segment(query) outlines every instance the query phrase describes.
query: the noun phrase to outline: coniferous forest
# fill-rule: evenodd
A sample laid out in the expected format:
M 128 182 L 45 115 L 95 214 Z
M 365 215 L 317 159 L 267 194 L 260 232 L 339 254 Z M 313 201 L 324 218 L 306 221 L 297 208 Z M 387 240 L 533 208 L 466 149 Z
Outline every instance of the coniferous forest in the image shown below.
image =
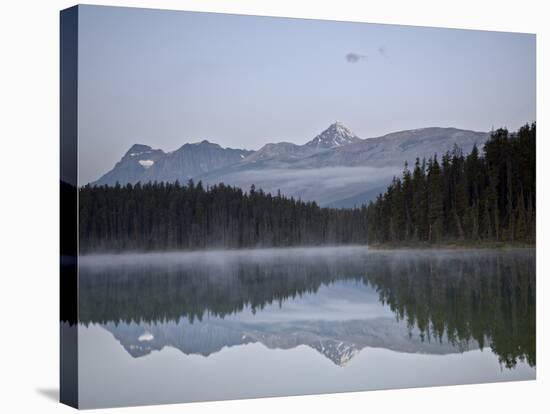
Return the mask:
M 501 242 L 535 243 L 535 147 L 536 125 L 531 123 L 510 134 L 505 128 L 494 131 L 481 150 L 475 146 L 467 156 L 457 147 L 438 158 L 436 154 L 426 161 L 417 159 L 412 171 L 406 164 L 401 178 L 395 178 L 385 192 L 367 206 L 351 209 L 322 208 L 314 202 L 306 202 L 278 194 L 273 195 L 252 187 L 248 192 L 221 183 L 207 188 L 191 180 L 186 184 L 153 183 L 119 186 L 85 186 L 79 189 L 79 247 L 81 253 L 101 251 L 268 247 L 356 244 L 436 244 L 448 242 L 486 243 Z
M 196 184 L 191 181 L 187 185 L 155 183 L 108 187 L 104 186 L 95 187 L 87 186 L 80 189 L 79 234 L 81 252 L 100 251 L 222 248 L 275 247 L 332 244 L 365 244 L 367 240 L 365 206 L 361 209 L 344 210 L 320 208 L 315 202 L 304 202 L 278 194 L 274 196 L 252 187 L 248 192 L 222 184 L 204 188 L 201 182 Z
M 376 200 L 368 205 L 367 216 L 368 239 L 370 243 L 388 243 L 393 244 L 423 242 L 433 244 L 449 241 L 492 242 L 512 242 L 535 243 L 536 169 L 536 123 L 521 128 L 515 133 L 510 133 L 505 129 L 499 129 L 493 132 L 481 151 L 475 146 L 466 157 L 458 147 L 439 158 L 435 155 L 426 161 L 417 159 L 412 172 L 406 164 L 401 178 L 395 178 L 384 194 L 380 194 Z

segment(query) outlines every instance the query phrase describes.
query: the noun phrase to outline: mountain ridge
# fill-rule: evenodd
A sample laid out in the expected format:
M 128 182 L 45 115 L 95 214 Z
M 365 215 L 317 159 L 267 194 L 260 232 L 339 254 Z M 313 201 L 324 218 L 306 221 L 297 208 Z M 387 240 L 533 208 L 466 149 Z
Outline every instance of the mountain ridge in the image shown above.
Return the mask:
M 212 143 L 207 140 L 193 143 L 186 143 L 174 151 L 167 152 L 142 144 L 133 144 L 121 159 L 112 169 L 89 185 L 115 185 L 117 182 L 122 185 L 129 183 L 134 185 L 138 182 L 174 182 L 178 180 L 183 183 L 199 174 L 205 173 L 220 167 L 238 162 L 250 155 L 252 151 L 241 149 L 225 148 L 216 143 Z
M 143 182 L 176 182 L 185 183 L 190 179 L 212 185 L 222 182 L 239 187 L 246 191 L 253 184 L 267 192 L 275 193 L 279 190 L 286 195 L 340 208 L 352 207 L 360 203 L 369 202 L 378 190 L 388 185 L 393 177 L 400 174 L 405 161 L 412 166 L 417 158 L 426 158 L 449 151 L 456 145 L 467 153 L 476 145 L 481 145 L 489 138 L 489 133 L 449 127 L 429 127 L 398 131 L 376 137 L 361 139 L 340 122 L 335 122 L 311 140 L 301 145 L 286 141 L 266 144 L 256 151 L 223 147 L 218 144 L 205 140 L 193 143 L 186 143 L 175 151 L 167 152 L 142 144 L 133 144 L 114 168 L 89 185 L 110 185 Z

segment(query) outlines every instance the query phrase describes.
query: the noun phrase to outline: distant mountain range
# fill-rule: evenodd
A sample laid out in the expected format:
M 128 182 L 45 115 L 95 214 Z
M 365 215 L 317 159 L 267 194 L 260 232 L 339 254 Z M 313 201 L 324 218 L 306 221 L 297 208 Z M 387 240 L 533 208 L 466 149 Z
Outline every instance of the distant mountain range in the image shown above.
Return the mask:
M 136 144 L 131 147 L 113 169 L 91 184 L 98 185 L 110 185 L 143 182 L 174 182 L 178 180 L 183 183 L 196 176 L 230 165 L 237 164 L 254 152 L 252 151 L 225 148 L 205 140 L 199 143 L 185 144 L 176 151 L 166 153 L 161 150 L 152 148 L 146 145 Z
M 176 151 L 166 153 L 162 150 L 139 144 L 133 145 L 115 166 L 91 185 L 110 185 L 143 182 L 179 182 L 183 184 L 192 179 L 208 184 L 216 184 L 222 182 L 248 190 L 252 184 L 274 194 L 280 189 L 283 194 L 306 200 L 316 200 L 321 206 L 348 207 L 358 206 L 372 199 L 387 186 L 394 175 L 400 175 L 405 161 L 412 165 L 417 158 L 429 157 L 436 153 L 440 155 L 452 149 L 455 144 L 468 154 L 474 144 L 481 145 L 487 140 L 489 133 L 457 129 L 436 127 L 402 131 L 374 138 L 361 139 L 341 123 L 337 121 L 304 145 L 299 145 L 288 142 L 268 143 L 257 151 L 228 148 L 206 141 L 185 144 Z

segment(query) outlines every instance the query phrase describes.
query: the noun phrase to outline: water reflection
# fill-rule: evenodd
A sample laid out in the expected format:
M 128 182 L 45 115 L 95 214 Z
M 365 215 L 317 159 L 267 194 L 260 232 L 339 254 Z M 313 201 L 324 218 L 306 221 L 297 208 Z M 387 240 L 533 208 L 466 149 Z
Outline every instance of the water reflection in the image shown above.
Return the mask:
M 402 352 L 440 355 L 461 353 L 467 350 L 490 348 L 504 367 L 511 368 L 522 361 L 535 366 L 535 250 L 479 251 L 367 251 L 362 248 L 337 249 L 288 249 L 252 251 L 179 253 L 84 257 L 80 262 L 79 291 L 80 322 L 85 326 L 96 323 L 111 332 L 129 354 L 137 358 L 168 346 L 176 348 L 185 354 L 209 356 L 227 347 L 259 343 L 270 349 L 292 349 L 304 344 L 314 349 L 339 366 L 344 366 L 366 346 Z

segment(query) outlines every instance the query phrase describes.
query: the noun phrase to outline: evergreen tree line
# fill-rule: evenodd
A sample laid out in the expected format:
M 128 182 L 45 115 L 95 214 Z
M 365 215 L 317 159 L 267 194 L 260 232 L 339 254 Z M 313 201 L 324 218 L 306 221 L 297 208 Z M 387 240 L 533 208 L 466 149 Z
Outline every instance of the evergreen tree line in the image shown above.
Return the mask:
M 222 184 L 204 188 L 201 182 L 195 184 L 191 179 L 187 185 L 160 183 L 152 183 L 121 186 L 86 186 L 79 189 L 79 248 L 81 253 L 99 251 L 223 248 L 268 247 L 332 244 L 365 244 L 367 235 L 366 226 L 366 208 L 345 210 L 341 209 L 320 208 L 315 202 L 306 202 L 283 196 L 279 193 L 275 196 L 252 187 L 249 192 Z
M 493 132 L 483 147 L 483 153 L 475 146 L 467 156 L 456 146 L 439 160 L 437 154 L 427 160 L 417 159 L 412 172 L 406 163 L 401 178 L 395 178 L 384 194 L 380 194 L 367 208 L 367 222 L 369 243 L 388 243 L 419 242 L 436 243 L 448 241 L 493 242 L 514 242 L 535 243 L 536 159 L 536 124 L 522 126 L 516 133 L 509 133 L 507 129 L 499 129 Z

